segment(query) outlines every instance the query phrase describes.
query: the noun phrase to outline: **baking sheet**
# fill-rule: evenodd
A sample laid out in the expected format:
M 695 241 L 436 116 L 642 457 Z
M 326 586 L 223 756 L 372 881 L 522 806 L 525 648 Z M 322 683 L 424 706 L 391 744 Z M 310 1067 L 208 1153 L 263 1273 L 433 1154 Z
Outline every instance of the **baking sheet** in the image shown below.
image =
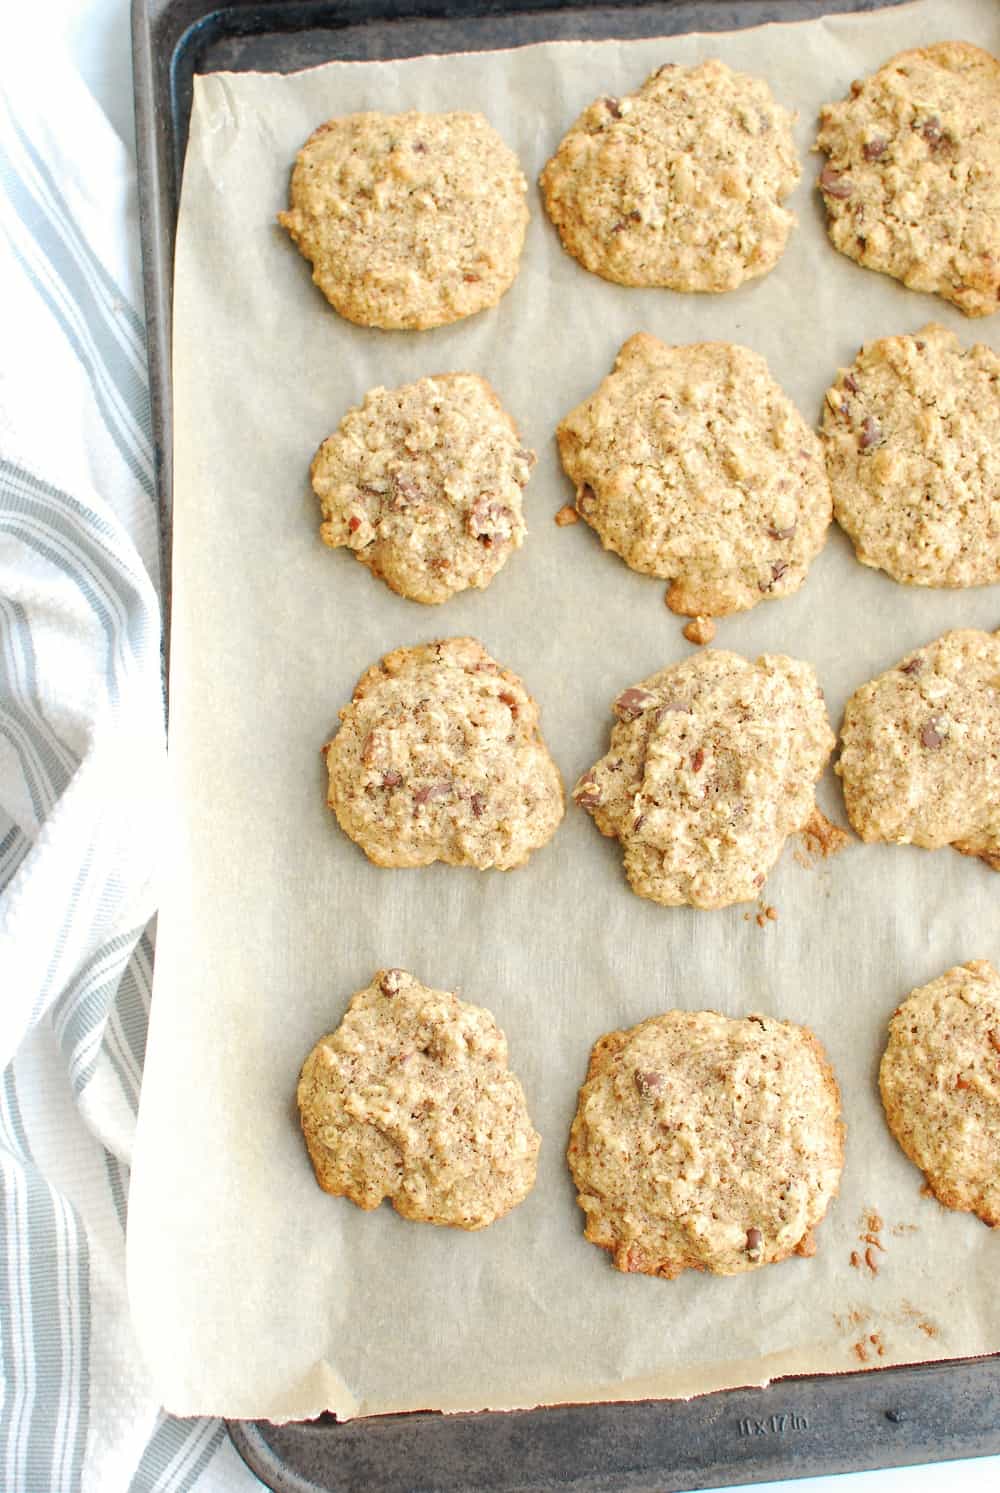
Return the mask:
M 753 906 L 710 913 L 654 907 L 629 893 L 616 849 L 572 806 L 555 840 L 517 873 L 379 870 L 342 836 L 325 808 L 321 745 L 363 668 L 394 645 L 474 632 L 542 702 L 544 732 L 568 784 L 604 750 L 615 692 L 690 651 L 656 581 L 634 576 L 582 525 L 560 531 L 551 516 L 571 494 L 554 453 L 555 423 L 606 374 L 620 341 L 641 328 L 674 342 L 719 337 L 755 346 L 807 416 L 817 418 L 827 381 L 863 340 L 939 320 L 995 347 L 997 331 L 848 263 L 827 244 L 811 159 L 793 201 L 801 223 L 775 272 L 731 295 L 710 298 L 617 288 L 588 275 L 563 253 L 532 188 L 533 217 L 520 277 L 497 310 L 430 334 L 388 334 L 351 327 L 328 309 L 275 220 L 296 148 L 324 117 L 358 108 L 484 108 L 533 177 L 588 99 L 635 88 L 658 62 L 716 56 L 767 76 L 780 100 L 797 108 L 804 156 L 819 106 L 899 48 L 955 35 L 998 50 L 1000 19 L 988 0 L 961 1 L 706 38 L 540 46 L 504 53 L 327 67 L 296 76 L 216 75 L 198 80 L 178 232 L 174 372 L 176 411 L 171 725 L 174 837 L 165 866 L 153 1012 L 130 1206 L 130 1282 L 136 1326 L 168 1410 L 245 1417 L 347 1416 L 413 1408 L 475 1409 L 698 1392 L 798 1373 L 988 1352 L 1000 1346 L 996 1237 L 929 1200 L 884 1127 L 874 1082 L 886 1020 L 902 994 L 960 959 L 1000 956 L 997 883 L 983 866 L 948 853 L 855 845 L 827 864 L 789 846 L 764 891 L 780 918 L 759 929 Z M 819 1254 L 733 1280 L 688 1275 L 673 1283 L 621 1275 L 585 1240 L 562 1153 L 591 1043 L 600 1033 L 675 1005 L 770 1013 L 810 1023 L 826 1044 L 842 1085 L 849 1136 L 842 1193 L 818 1233 Z M 537 1187 L 524 1206 L 475 1236 L 408 1224 L 386 1207 L 368 1216 L 316 1189 L 294 1117 L 294 1084 L 301 1059 L 378 965 L 397 964 L 492 1008 L 506 1032 L 544 1144 Z M 370 386 L 466 367 L 490 378 L 541 459 L 525 496 L 530 539 L 488 590 L 428 610 L 391 595 L 350 558 L 321 546 L 306 468 L 316 445 Z M 951 625 L 1000 626 L 1000 591 L 912 593 L 859 566 L 836 530 L 797 597 L 720 623 L 717 646 L 798 653 L 815 664 L 835 722 L 856 685 Z M 842 822 L 839 791 L 830 773 L 820 800 Z M 883 1252 L 862 1238 L 875 1211 Z

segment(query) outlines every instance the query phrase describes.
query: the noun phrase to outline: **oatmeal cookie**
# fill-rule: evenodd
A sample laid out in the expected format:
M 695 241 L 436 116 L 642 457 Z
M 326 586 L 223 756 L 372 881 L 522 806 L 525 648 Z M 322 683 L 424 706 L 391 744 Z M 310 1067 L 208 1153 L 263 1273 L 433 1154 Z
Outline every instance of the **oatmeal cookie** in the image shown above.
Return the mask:
M 580 779 L 573 792 L 577 803 L 591 813 L 601 832 L 622 842 L 626 875 L 635 893 L 663 904 L 716 908 L 756 898 L 788 835 L 810 824 L 815 808 L 814 787 L 836 743 L 815 674 L 810 665 L 782 656 L 763 656 L 754 663 L 734 653 L 708 648 L 627 688 L 614 702 L 615 721 L 607 754 Z
M 674 1011 L 602 1037 L 595 1045 L 570 1136 L 568 1160 L 586 1218 L 586 1239 L 609 1251 L 618 1270 L 675 1278 L 687 1267 L 729 1276 L 816 1250 L 813 1233 L 838 1189 L 845 1145 L 838 1085 L 820 1043 L 808 1028 L 762 1016 L 732 1019 L 711 1011 Z
M 862 265 L 893 276 L 912 289 L 939 294 L 973 317 L 996 312 L 1000 287 L 1000 63 L 988 53 L 964 42 L 944 42 L 897 55 L 871 76 L 853 84 L 847 99 L 821 109 L 817 147 L 829 157 L 817 182 L 827 208 L 829 237 L 839 250 Z
M 1000 583 L 1000 357 L 983 343 L 964 349 L 954 333 L 932 323 L 913 336 L 885 337 L 862 347 L 852 368 L 841 371 L 825 399 L 824 422 L 826 457 L 836 519 L 852 538 L 859 560 L 903 583 L 939 587 L 965 587 Z
M 842 727 L 842 750 L 836 770 L 842 779 L 847 812 L 853 827 L 862 840 L 909 844 L 934 849 L 950 845 L 1000 871 L 1000 634 L 968 629 L 947 633 L 856 691 L 847 704 Z
M 427 377 L 395 389 L 373 388 L 360 406 L 351 409 L 315 455 L 310 476 L 322 510 L 321 539 L 332 548 L 344 546 L 400 595 L 434 605 L 469 587 L 485 588 L 526 536 L 521 497 L 536 455 L 521 445 L 516 427 L 487 381 L 466 372 Z
M 975 1213 L 991 1227 L 1000 1227 L 1000 976 L 988 960 L 959 965 L 908 995 L 890 1021 L 888 1043 L 880 1067 L 880 1089 L 889 1127 L 906 1155 L 924 1172 L 931 1191 L 946 1207 Z
M 522 1202 L 534 1185 L 540 1139 L 532 1126 L 521 1084 L 509 1070 L 507 1042 L 487 1009 L 461 1001 L 448 992 L 426 988 L 404 970 L 377 971 L 371 985 L 354 996 L 340 1025 L 313 1048 L 302 1069 L 297 1096 L 302 1128 L 318 1184 L 326 1193 L 347 1197 L 364 1210 L 376 1209 L 386 1196 L 404 1218 L 473 1230 L 489 1225 Z
M 312 265 L 314 281 L 341 316 L 360 325 L 390 329 L 426 329 L 453 322 L 496 304 L 516 277 L 528 220 L 527 185 L 516 157 L 481 113 L 361 113 L 334 118 L 319 127 L 299 151 L 291 177 L 290 208 L 277 218 Z
M 826 537 L 833 510 L 820 440 L 771 377 L 764 358 L 746 348 L 721 342 L 671 347 L 646 334 L 636 334 L 621 347 L 613 371 L 593 394 L 564 419 L 556 432 L 562 464 L 577 489 L 576 507 L 605 544 L 638 572 L 672 580 L 666 602 L 673 611 L 690 616 L 721 616 L 796 592 Z
M 521 865 L 555 833 L 565 811 L 561 778 L 540 734 L 538 706 L 517 675 L 500 667 L 474 638 L 455 638 L 393 651 L 364 673 L 349 704 L 340 713 L 341 727 L 323 749 L 329 777 L 328 803 L 344 831 L 376 865 L 387 867 L 425 866 L 435 862 L 507 870 Z
M 623 285 L 668 287 L 680 291 L 723 292 L 770 271 L 780 257 L 796 218 L 781 205 L 797 184 L 801 169 L 792 136 L 793 115 L 777 104 L 766 82 L 710 60 L 691 67 L 668 64 L 654 72 L 636 93 L 620 98 L 603 97 L 590 104 L 565 136 L 539 179 L 547 209 L 567 250 L 588 270 Z

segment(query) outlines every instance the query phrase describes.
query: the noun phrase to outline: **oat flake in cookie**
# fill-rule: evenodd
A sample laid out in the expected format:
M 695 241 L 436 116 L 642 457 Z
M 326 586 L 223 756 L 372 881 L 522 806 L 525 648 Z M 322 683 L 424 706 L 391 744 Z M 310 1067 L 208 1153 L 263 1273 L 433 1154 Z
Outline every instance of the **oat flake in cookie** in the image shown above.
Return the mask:
M 829 237 L 839 250 L 862 265 L 894 276 L 912 289 L 939 294 L 973 317 L 997 311 L 1000 286 L 1000 64 L 988 53 L 963 42 L 944 42 L 896 55 L 874 75 L 852 85 L 849 98 L 821 109 L 817 147 L 829 157 L 817 183 L 827 206 Z
M 992 1227 L 1000 1227 L 1000 976 L 989 961 L 981 960 L 954 967 L 933 982 L 912 992 L 891 1017 L 887 1047 L 880 1066 L 880 1087 L 889 1127 L 906 1155 L 925 1173 L 928 1185 L 939 1201 L 949 1208 L 973 1212 Z
M 864 345 L 850 369 L 841 371 L 825 399 L 824 422 L 826 457 L 836 518 L 852 539 L 859 559 L 904 583 L 940 587 L 965 587 L 1000 583 L 1000 357 L 983 343 L 964 349 L 954 333 L 932 323 L 914 335 L 889 337 Z
M 620 839 L 627 877 L 636 894 L 663 904 L 716 908 L 756 898 L 788 835 L 803 828 L 815 813 L 814 787 L 836 743 L 815 674 L 810 665 L 782 656 L 763 656 L 754 663 L 734 653 L 709 648 L 624 690 L 614 702 L 615 721 L 607 754 L 584 775 L 573 790 L 576 802 L 591 813 L 603 834 Z
M 340 315 L 361 325 L 391 329 L 425 329 L 449 323 L 496 304 L 516 277 L 528 220 L 527 185 L 515 155 L 480 113 L 397 114 L 363 113 L 334 118 L 318 128 L 298 153 L 290 182 L 290 209 L 277 217 L 313 267 L 313 279 Z
M 426 988 L 404 970 L 379 970 L 369 987 L 354 996 L 339 1027 L 316 1044 L 302 1068 L 297 1097 L 303 1131 L 319 1187 L 370 1211 L 387 1198 L 404 1218 L 473 1230 L 489 1225 L 522 1202 L 534 1185 L 540 1139 L 531 1124 L 522 1087 L 508 1068 L 508 1046 L 491 1013 L 445 992 Z
M 485 588 L 526 536 L 521 495 L 535 461 L 534 453 L 522 447 L 514 424 L 488 382 L 470 373 L 431 376 L 395 389 L 373 388 L 361 405 L 351 409 L 315 455 L 310 476 L 322 509 L 321 539 L 331 547 L 345 546 L 395 591 L 421 603 L 438 604 L 468 587 Z
M 455 638 L 393 651 L 362 675 L 349 705 L 340 712 L 341 727 L 324 749 L 329 778 L 328 803 L 343 830 L 375 864 L 386 867 L 426 866 L 434 862 L 507 870 L 521 865 L 554 834 L 564 814 L 563 782 L 540 734 L 538 707 L 517 675 L 500 667 L 476 639 Z
M 609 1251 L 618 1270 L 674 1278 L 688 1267 L 731 1276 L 790 1256 L 815 1254 L 813 1233 L 838 1189 L 845 1145 L 838 1086 L 820 1043 L 809 1029 L 763 1016 L 731 1019 L 711 1011 L 673 1011 L 601 1038 L 594 1047 L 570 1137 L 568 1160 L 586 1218 L 586 1239 Z
M 1000 871 L 1000 634 L 969 629 L 947 633 L 857 690 L 846 705 L 842 731 L 842 751 L 835 771 L 842 777 L 847 811 L 853 828 L 862 840 L 909 844 L 934 849 L 950 845 Z
M 669 346 L 647 334 L 636 334 L 621 347 L 612 372 L 594 393 L 563 420 L 556 433 L 563 467 L 577 488 L 576 507 L 605 544 L 638 572 L 672 580 L 666 604 L 677 613 L 692 616 L 721 616 L 796 592 L 826 537 L 832 506 L 820 440 L 771 377 L 764 359 L 747 348 L 722 342 Z
M 769 271 L 781 256 L 796 218 L 781 205 L 802 174 L 791 133 L 793 116 L 775 102 L 767 83 L 712 60 L 693 66 L 666 65 L 650 76 L 635 95 L 598 98 L 577 118 L 539 179 L 548 211 L 565 247 L 587 269 L 623 285 L 668 287 L 680 291 L 724 292 Z

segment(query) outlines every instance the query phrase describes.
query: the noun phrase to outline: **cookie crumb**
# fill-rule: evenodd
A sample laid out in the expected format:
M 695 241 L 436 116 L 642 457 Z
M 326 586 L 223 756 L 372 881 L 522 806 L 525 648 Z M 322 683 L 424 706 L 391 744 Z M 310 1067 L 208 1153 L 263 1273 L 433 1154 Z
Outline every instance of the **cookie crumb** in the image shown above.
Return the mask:
M 575 524 L 579 521 L 579 514 L 576 508 L 570 504 L 566 504 L 555 514 L 555 522 L 558 526 L 563 527 Z
M 902 1316 L 905 1320 L 914 1324 L 926 1336 L 933 1339 L 939 1335 L 939 1330 L 935 1324 L 909 1302 L 904 1300 L 902 1304 Z
M 777 921 L 779 916 L 777 908 L 772 905 L 770 905 L 765 908 L 765 915 L 768 920 L 773 921 Z
M 817 806 L 800 832 L 808 855 L 822 859 L 827 859 L 840 852 L 850 841 L 850 834 L 829 820 Z M 800 865 L 808 863 L 800 860 Z
M 763 912 L 759 912 L 756 916 L 756 922 L 758 927 L 762 928 L 766 927 L 767 920 Z
M 706 645 L 712 642 L 716 633 L 715 625 L 710 616 L 699 615 L 694 618 L 682 629 L 683 635 L 690 643 L 697 645 Z

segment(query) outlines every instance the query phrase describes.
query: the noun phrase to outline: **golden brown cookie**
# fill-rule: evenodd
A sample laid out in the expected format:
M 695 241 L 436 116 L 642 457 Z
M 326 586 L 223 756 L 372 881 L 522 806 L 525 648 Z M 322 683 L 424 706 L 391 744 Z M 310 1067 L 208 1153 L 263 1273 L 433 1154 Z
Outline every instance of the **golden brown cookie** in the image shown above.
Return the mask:
M 634 95 L 598 98 L 577 118 L 539 179 L 547 208 L 565 247 L 584 267 L 612 281 L 631 286 L 662 286 L 681 291 L 727 291 L 772 269 L 783 251 L 795 217 L 781 205 L 799 180 L 801 170 L 791 133 L 793 116 L 777 104 L 766 82 L 711 60 L 690 67 L 667 64 L 655 71 Z
M 576 507 L 604 543 L 636 571 L 672 580 L 666 600 L 673 611 L 689 616 L 721 616 L 796 592 L 825 539 L 833 508 L 819 439 L 772 378 L 762 356 L 727 342 L 669 346 L 646 334 L 636 334 L 621 347 L 613 370 L 594 393 L 563 420 L 557 431 L 561 462 L 577 489 Z
M 540 1139 L 531 1124 L 521 1083 L 508 1070 L 507 1042 L 489 1012 L 445 992 L 426 988 L 404 970 L 378 970 L 370 986 L 354 996 L 340 1025 L 313 1048 L 302 1069 L 297 1096 L 302 1128 L 318 1184 L 328 1193 L 346 1197 L 366 1211 L 378 1207 L 386 1196 L 405 1218 L 473 1230 L 487 1226 L 522 1202 L 534 1185 Z
M 779 655 L 761 657 L 755 663 L 725 650 L 706 649 L 633 685 L 618 696 L 608 752 L 577 782 L 573 798 L 592 815 L 601 832 L 621 841 L 627 878 L 636 894 L 663 904 L 716 908 L 756 898 L 788 835 L 808 825 L 815 811 L 814 787 L 836 743 L 815 674 L 808 664 Z
M 487 381 L 466 372 L 427 377 L 395 389 L 375 388 L 343 418 L 337 431 L 322 444 L 311 465 L 311 481 L 322 507 L 321 538 L 331 547 L 345 546 L 397 593 L 427 604 L 440 603 L 468 587 L 485 588 L 526 536 L 521 495 L 535 461 L 534 453 L 522 447 L 516 427 Z
M 871 76 L 853 84 L 847 99 L 821 109 L 817 147 L 829 156 L 817 183 L 826 204 L 830 239 L 841 252 L 865 266 L 889 274 L 914 289 L 939 294 L 973 317 L 996 312 L 1000 287 L 1000 63 L 986 51 L 955 40 L 901 53 Z
M 476 639 L 455 638 L 393 651 L 363 674 L 350 703 L 340 713 L 341 727 L 323 749 L 329 777 L 328 802 L 344 832 L 378 865 L 388 867 L 425 866 L 434 862 L 509 870 L 522 864 L 555 833 L 565 811 L 561 778 L 540 734 L 538 707 L 517 675 L 501 668 Z
M 992 1227 L 1000 1227 L 1000 976 L 988 960 L 959 965 L 909 995 L 890 1020 L 888 1044 L 880 1066 L 880 1089 L 889 1127 L 907 1156 L 924 1172 L 931 1191 L 948 1208 L 973 1212 Z
M 481 113 L 363 113 L 337 117 L 320 126 L 299 151 L 291 177 L 290 208 L 277 216 L 313 268 L 313 279 L 340 315 L 361 325 L 391 329 L 424 329 L 450 323 L 496 304 L 515 279 L 528 221 L 527 186 L 516 157 Z
M 885 841 L 934 849 L 950 845 L 965 854 L 979 857 L 996 871 L 1000 865 L 1000 634 L 969 629 L 946 633 L 856 691 L 846 705 L 842 730 L 842 749 L 836 770 L 842 779 L 847 810 L 854 830 L 864 841 Z
M 916 334 L 883 338 L 862 347 L 852 367 L 840 371 L 825 400 L 823 432 L 835 517 L 852 539 L 859 560 L 907 584 L 943 587 L 965 587 L 1000 583 L 1000 357 L 983 343 L 964 349 L 954 333 L 932 323 Z
M 732 1019 L 711 1011 L 674 1011 L 602 1037 L 595 1045 L 570 1136 L 568 1160 L 586 1218 L 586 1239 L 609 1251 L 618 1270 L 673 1278 L 689 1267 L 728 1276 L 816 1250 L 812 1234 L 837 1191 L 843 1162 L 844 1133 L 837 1082 L 820 1043 L 809 1029 L 763 1016 Z

